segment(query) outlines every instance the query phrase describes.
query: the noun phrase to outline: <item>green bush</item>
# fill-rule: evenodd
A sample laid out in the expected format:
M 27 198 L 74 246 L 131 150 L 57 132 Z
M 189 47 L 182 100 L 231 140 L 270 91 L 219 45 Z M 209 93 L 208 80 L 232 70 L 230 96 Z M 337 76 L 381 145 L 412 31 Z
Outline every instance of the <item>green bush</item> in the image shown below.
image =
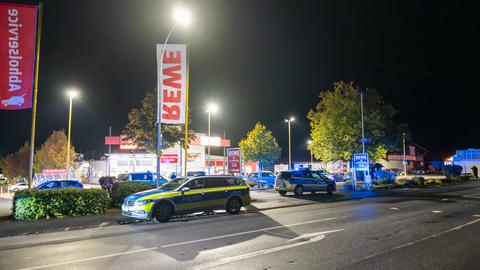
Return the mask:
M 132 194 L 142 191 L 150 189 L 156 188 L 156 186 L 145 183 L 137 182 L 129 181 L 131 182 L 119 182 L 114 184 L 112 189 L 111 196 L 111 201 L 113 206 L 116 207 L 121 207 L 122 204 L 125 198 L 126 197 Z
M 109 200 L 107 192 L 99 189 L 83 189 L 70 188 L 66 189 L 38 190 L 22 190 L 14 194 L 13 211 L 14 220 L 33 220 L 61 216 L 99 215 L 105 213 L 109 206 Z
M 437 179 L 431 178 L 429 179 L 425 179 L 425 185 L 441 185 L 443 184 L 442 179 Z
M 424 187 L 425 185 L 425 179 L 422 177 L 414 177 L 411 179 L 413 182 L 413 186 L 416 187 Z

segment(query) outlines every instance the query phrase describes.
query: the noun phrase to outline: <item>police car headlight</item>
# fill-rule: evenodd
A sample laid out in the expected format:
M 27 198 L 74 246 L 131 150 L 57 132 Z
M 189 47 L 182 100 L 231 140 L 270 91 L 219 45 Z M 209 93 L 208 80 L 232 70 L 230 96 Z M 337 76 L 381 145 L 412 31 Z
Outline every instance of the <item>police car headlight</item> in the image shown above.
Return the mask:
M 149 204 L 149 203 L 153 201 L 150 200 L 139 200 L 135 201 L 135 206 L 140 206 Z

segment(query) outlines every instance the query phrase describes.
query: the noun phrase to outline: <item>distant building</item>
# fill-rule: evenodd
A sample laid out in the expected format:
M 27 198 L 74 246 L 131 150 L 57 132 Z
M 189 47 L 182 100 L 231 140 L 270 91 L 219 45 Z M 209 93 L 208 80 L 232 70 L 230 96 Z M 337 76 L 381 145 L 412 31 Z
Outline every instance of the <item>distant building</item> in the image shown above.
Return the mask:
M 428 151 L 420 146 L 416 145 L 409 145 L 406 149 L 405 159 L 407 163 L 407 170 L 411 170 L 411 169 L 425 166 L 425 156 Z M 404 157 L 403 152 L 392 152 L 387 154 L 387 158 L 378 163 L 384 166 L 385 169 L 397 169 L 402 170 L 404 169 L 403 165 L 403 161 Z
M 467 173 L 471 173 L 471 169 L 474 165 L 475 166 L 480 169 L 480 149 L 468 148 L 470 149 L 461 150 L 457 150 L 455 155 L 450 162 L 451 162 L 451 164 L 462 166 L 463 170 L 462 171 L 463 174 Z

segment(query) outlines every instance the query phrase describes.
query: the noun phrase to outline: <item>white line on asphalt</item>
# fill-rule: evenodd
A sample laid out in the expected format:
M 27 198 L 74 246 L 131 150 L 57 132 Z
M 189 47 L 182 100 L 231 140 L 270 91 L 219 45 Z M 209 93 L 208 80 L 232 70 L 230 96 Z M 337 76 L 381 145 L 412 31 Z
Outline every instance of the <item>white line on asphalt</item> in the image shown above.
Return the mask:
M 413 245 L 420 242 L 434 238 L 436 238 L 440 236 L 449 232 L 462 229 L 464 227 L 471 225 L 480 221 L 480 219 L 477 219 L 469 222 L 450 229 L 438 233 L 427 237 L 422 238 L 418 240 L 407 243 L 396 247 L 393 249 L 399 249 L 404 247 Z
M 331 220 L 337 219 L 339 217 L 332 217 L 323 219 L 315 220 L 292 224 L 278 226 L 261 229 L 243 232 L 213 237 L 184 242 L 168 245 L 160 246 L 163 248 L 188 244 L 224 238 L 242 235 L 265 231 L 273 230 L 275 229 L 291 227 Z M 110 254 L 99 256 L 81 259 L 75 260 L 59 263 L 37 266 L 27 268 L 17 269 L 20 270 L 29 270 L 40 269 L 65 265 L 77 263 L 86 262 L 100 259 L 112 257 L 143 252 L 158 249 L 158 247 L 150 247 L 152 248 L 141 249 L 117 253 Z M 331 232 L 330 230 L 326 232 Z
M 389 209 L 393 210 L 400 210 L 400 209 L 396 207 L 393 207 Z
M 284 225 L 277 226 L 266 228 L 249 231 L 242 232 L 231 234 L 212 237 L 182 242 L 173 244 L 165 245 L 161 246 L 161 248 L 165 248 L 183 245 L 201 242 L 225 238 L 237 236 L 249 234 L 266 231 L 273 230 L 281 228 L 284 228 L 298 226 L 312 223 L 316 223 L 324 221 L 333 220 L 338 218 L 339 217 L 335 217 L 331 218 L 328 218 L 317 220 L 308 221 L 299 223 Z
M 385 254 L 393 250 L 400 249 L 405 247 L 414 245 L 420 242 L 422 242 L 430 239 L 437 238 L 442 235 L 453 231 L 462 229 L 464 227 L 471 225 L 480 221 L 480 219 L 476 219 L 474 220 L 466 223 L 455 227 L 435 234 L 404 244 L 395 247 L 389 250 L 381 252 L 376 253 L 365 257 L 365 259 L 367 259 L 381 255 Z
M 283 250 L 300 246 L 308 244 L 319 241 L 325 238 L 325 234 L 341 231 L 344 229 L 337 229 L 339 230 L 334 230 L 319 232 L 308 234 L 303 235 L 299 237 L 286 241 L 291 242 L 292 240 L 296 240 L 303 239 L 303 241 L 298 242 L 291 244 L 283 245 L 271 248 L 253 252 L 231 257 L 222 259 L 204 264 L 195 266 L 193 269 L 198 270 L 208 269 L 235 262 L 242 260 L 251 258 L 276 252 Z
M 440 213 L 443 211 L 439 210 L 433 210 L 432 213 Z
M 28 270 L 41 269 L 45 268 L 61 266 L 75 263 L 86 262 L 100 259 L 119 256 L 129 254 L 139 253 L 142 252 L 158 249 L 158 247 L 150 247 L 152 248 L 141 249 L 123 252 L 118 253 L 114 253 L 105 255 L 87 258 L 75 260 L 70 261 L 66 262 L 51 264 L 32 267 L 17 269 L 20 270 Z

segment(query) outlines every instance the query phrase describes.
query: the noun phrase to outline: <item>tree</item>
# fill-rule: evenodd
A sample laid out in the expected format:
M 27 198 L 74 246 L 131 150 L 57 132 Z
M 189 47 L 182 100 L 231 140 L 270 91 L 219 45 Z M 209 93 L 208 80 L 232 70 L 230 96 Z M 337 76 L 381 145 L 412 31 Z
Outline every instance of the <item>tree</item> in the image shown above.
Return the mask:
M 244 161 L 251 160 L 255 162 L 258 162 L 261 168 L 264 166 L 272 164 L 277 160 L 278 160 L 281 154 L 281 149 L 278 144 L 276 140 L 272 135 L 271 131 L 267 130 L 265 126 L 258 122 L 253 129 L 247 134 L 247 138 L 240 141 L 239 145 L 241 149 L 242 153 L 242 158 Z
M 312 151 L 316 158 L 324 161 L 339 160 L 337 159 L 351 160 L 352 154 L 361 150 L 361 143 L 358 142 L 361 137 L 361 126 L 360 93 L 358 87 L 353 82 L 347 83 L 341 81 L 334 83 L 334 91 L 327 91 L 320 93 L 320 100 L 315 109 L 310 110 L 307 117 L 310 120 L 312 143 L 307 147 Z M 371 143 L 367 143 L 368 150 L 374 160 L 384 158 L 387 151 L 396 148 L 396 137 L 399 129 L 394 123 L 392 119 L 396 112 L 393 106 L 385 102 L 383 98 L 378 92 L 373 89 L 366 89 L 364 96 L 364 111 L 365 137 L 370 139 Z
M 64 130 L 57 130 L 52 133 L 43 144 L 35 153 L 35 170 L 39 171 L 43 169 L 54 168 L 65 168 L 67 161 L 67 138 Z M 73 164 L 75 157 L 75 150 L 73 146 L 71 146 L 69 152 L 70 150 L 70 159 L 69 164 Z
M 132 140 L 139 146 L 145 147 L 150 152 L 156 152 L 157 136 L 156 118 L 157 112 L 157 89 L 155 89 L 147 92 L 142 102 L 141 108 L 133 108 L 128 114 L 128 122 L 125 128 L 124 133 L 128 139 Z M 177 142 L 184 143 L 185 125 L 176 125 L 162 124 L 161 126 L 163 141 L 163 149 L 173 147 Z M 196 134 L 190 129 L 188 136 L 189 141 L 194 139 Z M 189 116 L 189 123 L 191 122 Z
M 2 169 L 4 175 L 9 178 L 14 178 L 25 177 L 28 175 L 30 151 L 30 146 L 28 142 L 25 142 L 17 151 L 13 153 L 8 155 L 4 158 L 0 160 L 0 166 Z

